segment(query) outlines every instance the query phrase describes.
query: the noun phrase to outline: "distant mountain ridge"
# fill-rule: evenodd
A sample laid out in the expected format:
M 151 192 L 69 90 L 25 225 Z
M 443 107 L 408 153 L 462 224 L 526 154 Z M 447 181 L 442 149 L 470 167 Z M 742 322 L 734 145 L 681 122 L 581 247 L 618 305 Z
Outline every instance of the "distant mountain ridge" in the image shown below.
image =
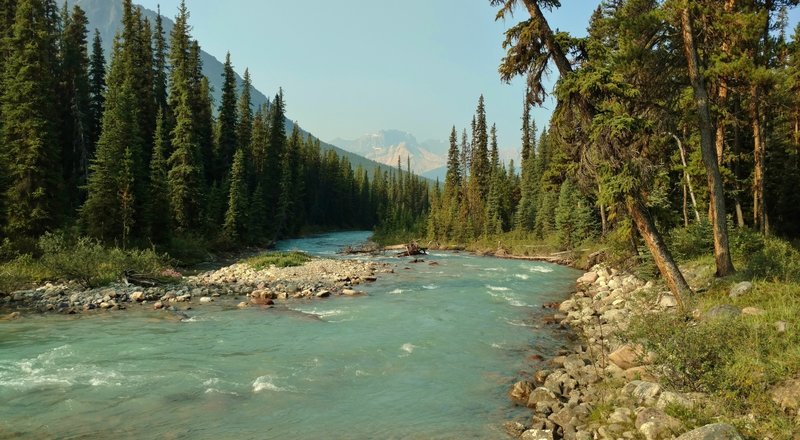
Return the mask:
M 407 159 L 410 159 L 412 169 L 415 173 L 422 174 L 440 168 L 446 164 L 446 159 L 445 155 L 447 147 L 443 142 L 434 140 L 426 141 L 421 143 L 410 133 L 399 130 L 381 130 L 377 132 L 364 135 L 356 139 L 350 140 L 338 138 L 331 141 L 331 142 L 357 154 L 389 166 L 396 166 L 399 159 L 405 169 Z
M 115 35 L 122 25 L 121 21 L 123 12 L 122 5 L 122 0 L 68 0 L 70 5 L 77 4 L 85 11 L 88 19 L 89 41 L 91 41 L 95 28 L 100 32 L 107 61 L 110 62 L 110 55 Z M 203 65 L 203 73 L 209 78 L 215 107 L 220 101 L 224 64 L 216 58 L 201 49 L 201 60 Z M 325 142 L 321 142 L 322 151 L 334 150 L 337 154 L 348 158 L 354 168 L 360 165 L 369 171 L 382 164 Z M 251 87 L 252 104 L 256 107 L 269 102 L 269 97 L 254 87 Z M 169 15 L 164 15 L 162 10 L 162 21 L 167 39 L 174 25 Z M 152 10 L 136 5 L 153 26 L 158 13 Z M 287 117 L 286 122 L 287 132 L 290 132 L 294 125 Z M 241 76 L 237 73 L 236 78 L 240 89 L 243 82 Z M 301 128 L 301 134 L 317 137 Z M 287 91 L 288 99 L 291 102 L 291 91 Z M 201 48 L 204 42 L 200 41 Z

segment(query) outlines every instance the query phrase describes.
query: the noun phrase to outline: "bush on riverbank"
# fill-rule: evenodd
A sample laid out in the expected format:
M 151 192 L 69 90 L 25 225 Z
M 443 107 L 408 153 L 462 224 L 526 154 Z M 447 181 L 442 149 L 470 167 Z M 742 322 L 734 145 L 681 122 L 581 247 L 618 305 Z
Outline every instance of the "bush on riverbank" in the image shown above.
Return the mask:
M 95 287 L 118 281 L 125 271 L 148 275 L 157 275 L 168 266 L 169 260 L 166 255 L 160 255 L 151 249 L 135 250 L 126 250 L 114 247 L 105 247 L 95 240 L 84 237 L 73 238 L 63 233 L 48 233 L 41 237 L 37 246 L 37 256 L 28 253 L 20 255 L 0 265 L 0 291 L 7 292 L 29 287 L 49 281 L 75 281 L 87 287 Z
M 796 330 L 800 319 L 800 252 L 788 242 L 777 238 L 765 237 L 748 230 L 737 230 L 732 235 L 731 244 L 738 272 L 734 277 L 714 280 L 714 259 L 705 256 L 682 262 L 682 267 L 693 286 L 702 292 L 688 299 L 688 310 L 695 314 L 666 313 L 648 314 L 634 319 L 627 336 L 656 354 L 664 384 L 678 391 L 694 391 L 706 393 L 712 397 L 713 406 L 701 407 L 690 413 L 675 411 L 675 417 L 703 417 L 710 419 L 720 416 L 735 423 L 741 431 L 755 438 L 791 438 L 797 427 L 796 414 L 784 413 L 772 397 L 773 389 L 788 380 L 800 378 L 800 333 Z M 730 297 L 731 286 L 743 280 L 752 280 L 753 288 L 744 295 Z M 732 316 L 712 318 L 706 312 L 722 305 L 732 307 Z
M 301 252 L 276 252 L 255 256 L 244 260 L 245 263 L 257 270 L 268 268 L 273 265 L 280 268 L 300 266 L 307 262 L 312 260 L 312 258 L 306 254 Z

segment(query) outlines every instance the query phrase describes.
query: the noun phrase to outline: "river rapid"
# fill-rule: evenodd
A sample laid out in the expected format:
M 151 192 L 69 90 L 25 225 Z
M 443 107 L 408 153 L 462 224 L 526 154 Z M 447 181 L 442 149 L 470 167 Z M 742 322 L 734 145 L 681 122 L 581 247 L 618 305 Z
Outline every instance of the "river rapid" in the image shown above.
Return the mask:
M 286 313 L 273 309 L 253 308 L 242 310 L 223 305 L 195 306 L 183 321 L 162 318 L 163 314 L 141 310 L 101 313 L 82 316 L 31 316 L 13 322 L 0 322 L 0 438 L 330 439 L 409 438 L 506 438 L 501 423 L 526 411 L 514 408 L 505 393 L 523 371 L 530 370 L 531 355 L 551 355 L 563 342 L 563 336 L 542 324 L 543 304 L 566 298 L 580 272 L 545 263 L 478 257 L 462 253 L 434 252 L 421 263 L 381 256 L 381 260 L 396 264 L 395 273 L 382 275 L 376 283 L 358 286 L 369 296 L 290 301 L 288 307 L 301 313 Z M 369 232 L 346 232 L 278 243 L 280 249 L 298 249 L 320 256 L 333 256 L 339 248 L 367 240 Z

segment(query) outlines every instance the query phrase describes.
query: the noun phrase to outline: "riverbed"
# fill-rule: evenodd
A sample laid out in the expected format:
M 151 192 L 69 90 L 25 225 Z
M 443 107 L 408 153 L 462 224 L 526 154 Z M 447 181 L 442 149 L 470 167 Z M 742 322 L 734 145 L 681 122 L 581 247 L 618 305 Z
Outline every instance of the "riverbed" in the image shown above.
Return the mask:
M 194 307 L 183 321 L 162 318 L 144 310 L 79 316 L 33 316 L 0 325 L 0 438 L 172 438 L 176 439 L 407 438 L 505 438 L 502 422 L 526 411 L 514 408 L 505 393 L 532 364 L 531 356 L 552 354 L 563 342 L 563 335 L 542 324 L 543 304 L 566 298 L 580 272 L 547 263 L 497 259 L 436 251 L 419 263 L 387 256 L 377 258 L 395 264 L 394 273 L 381 276 L 376 283 L 359 286 L 369 296 L 306 300 L 287 303 L 298 314 L 257 307 L 241 310 L 220 305 Z M 279 243 L 280 249 L 300 249 L 319 256 L 333 256 L 340 247 L 366 240 L 367 231 L 331 234 Z

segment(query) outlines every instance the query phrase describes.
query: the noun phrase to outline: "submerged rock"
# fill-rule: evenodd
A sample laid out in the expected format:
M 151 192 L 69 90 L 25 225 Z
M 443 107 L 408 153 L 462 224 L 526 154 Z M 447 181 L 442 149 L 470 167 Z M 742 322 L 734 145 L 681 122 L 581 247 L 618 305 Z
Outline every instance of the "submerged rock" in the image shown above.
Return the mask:
M 527 406 L 529 398 L 534 389 L 535 389 L 533 384 L 527 381 L 519 381 L 514 384 L 512 388 L 509 392 L 509 396 L 512 401 L 517 404 L 523 406 Z

